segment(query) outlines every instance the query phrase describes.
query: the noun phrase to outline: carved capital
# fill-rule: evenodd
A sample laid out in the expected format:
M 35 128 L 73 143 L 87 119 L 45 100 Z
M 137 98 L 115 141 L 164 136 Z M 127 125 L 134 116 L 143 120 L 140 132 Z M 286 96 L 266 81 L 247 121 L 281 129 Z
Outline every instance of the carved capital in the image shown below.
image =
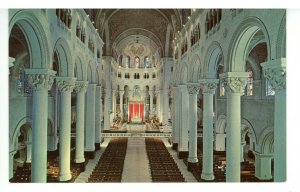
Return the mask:
M 201 80 L 200 83 L 200 87 L 202 91 L 202 93 L 216 94 L 215 93 L 215 91 L 217 87 L 218 81 L 219 83 L 218 79 L 203 79 L 205 80 Z
M 74 89 L 76 93 L 83 92 L 84 94 L 87 90 L 88 82 L 86 81 L 77 81 L 76 80 Z
M 51 70 L 43 69 L 37 70 L 39 69 L 28 69 L 26 71 L 28 82 L 35 91 L 46 90 L 50 90 L 52 85 L 54 81 L 54 76 L 56 72 Z
M 275 91 L 285 90 L 286 88 L 286 59 L 284 58 L 281 58 L 277 59 L 265 62 L 260 65 L 263 67 L 263 71 L 264 75 L 269 81 Z
M 75 84 L 76 78 L 68 77 L 57 77 L 56 80 L 56 82 L 61 93 L 62 92 L 72 92 L 74 87 L 75 87 Z
M 264 76 L 268 79 L 271 85 L 275 91 L 284 90 L 286 89 L 286 68 L 280 67 L 282 68 L 271 68 L 263 69 Z
M 187 88 L 189 95 L 194 95 L 198 94 L 198 93 L 200 89 L 200 88 L 199 84 L 193 83 L 189 83 L 188 85 L 187 83 Z
M 246 85 L 247 81 L 248 73 L 246 72 L 227 72 L 229 73 L 221 74 L 222 81 L 224 84 L 226 92 L 233 93 L 238 93 L 242 94 Z

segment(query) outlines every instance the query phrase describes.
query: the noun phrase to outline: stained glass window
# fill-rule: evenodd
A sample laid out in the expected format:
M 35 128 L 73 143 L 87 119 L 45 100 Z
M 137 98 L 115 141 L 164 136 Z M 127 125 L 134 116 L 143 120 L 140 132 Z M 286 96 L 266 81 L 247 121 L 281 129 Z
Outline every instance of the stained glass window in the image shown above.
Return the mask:
M 275 91 L 269 81 L 266 79 L 266 96 L 271 96 L 275 95 Z
M 253 72 L 250 68 L 250 70 L 248 70 L 248 77 L 247 81 L 246 92 L 247 96 L 252 96 L 253 94 Z

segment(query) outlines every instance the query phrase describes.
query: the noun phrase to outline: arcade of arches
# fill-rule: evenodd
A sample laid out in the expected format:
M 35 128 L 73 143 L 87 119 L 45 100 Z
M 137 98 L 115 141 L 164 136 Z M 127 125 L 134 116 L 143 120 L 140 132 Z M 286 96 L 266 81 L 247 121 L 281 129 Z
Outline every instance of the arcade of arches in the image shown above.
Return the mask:
M 10 182 L 207 182 L 286 182 L 286 15 L 286 10 L 254 9 L 45 9 L 33 10 L 14 9 L 9 11 L 9 172 Z

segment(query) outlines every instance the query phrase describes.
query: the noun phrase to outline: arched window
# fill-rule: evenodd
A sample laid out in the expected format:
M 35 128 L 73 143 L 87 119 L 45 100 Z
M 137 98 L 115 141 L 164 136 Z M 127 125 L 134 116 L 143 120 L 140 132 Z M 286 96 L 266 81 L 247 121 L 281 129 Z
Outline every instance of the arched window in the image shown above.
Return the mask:
M 266 96 L 274 96 L 275 95 L 275 91 L 269 81 L 266 79 Z
M 147 67 L 145 68 L 149 67 L 150 61 L 149 57 L 146 56 L 144 59 L 144 67 Z
M 225 96 L 225 86 L 223 81 L 221 80 L 220 75 L 221 74 L 225 71 L 224 70 L 223 65 L 220 65 L 218 66 L 217 75 L 220 80 L 219 85 L 219 96 Z
M 136 56 L 134 62 L 134 67 L 137 68 L 139 67 L 140 63 L 140 58 Z
M 122 66 L 123 55 L 122 57 L 122 54 L 119 58 L 119 66 Z
M 250 68 L 247 72 L 248 72 L 248 76 L 246 88 L 246 92 L 247 96 L 252 96 L 253 94 L 253 72 Z
M 127 69 L 130 65 L 130 57 L 128 55 L 126 58 L 126 67 Z

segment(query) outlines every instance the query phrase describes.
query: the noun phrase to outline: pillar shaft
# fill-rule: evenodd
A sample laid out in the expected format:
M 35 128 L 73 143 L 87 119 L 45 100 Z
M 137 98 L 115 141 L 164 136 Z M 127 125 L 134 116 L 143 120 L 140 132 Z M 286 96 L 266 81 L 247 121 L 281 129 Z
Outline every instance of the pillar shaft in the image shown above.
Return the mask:
M 116 90 L 112 90 L 112 108 L 113 116 L 115 119 L 116 115 Z
M 198 84 L 193 84 L 191 83 L 187 85 L 187 89 L 189 94 L 189 151 L 188 162 L 192 163 L 196 163 L 198 162 L 197 153 L 197 95 L 199 91 L 200 88 Z
M 26 159 L 26 163 L 31 163 L 32 148 L 32 142 L 28 142 L 26 143 L 27 147 Z
M 70 150 L 71 146 L 71 93 L 75 85 L 75 78 L 63 77 L 57 77 L 56 79 L 60 92 L 60 119 L 59 128 L 60 126 L 59 135 L 59 178 L 58 176 L 59 181 L 67 181 L 71 179 L 72 177 L 70 169 L 70 158 L 71 154 Z
M 32 154 L 31 181 L 34 183 L 47 183 L 47 142 L 48 110 L 48 91 L 51 87 L 53 83 L 53 79 L 55 72 L 50 70 L 34 69 L 30 69 L 26 71 L 28 78 L 28 83 L 32 86 L 33 90 L 32 97 L 33 104 L 32 105 Z
M 263 180 L 268 180 L 272 179 L 271 168 L 271 161 L 273 156 L 271 155 L 273 154 L 264 154 L 256 153 L 255 151 L 255 175 L 258 179 Z
M 85 115 L 84 117 L 85 105 L 85 95 L 87 87 L 87 82 L 84 81 L 82 82 L 77 81 L 75 85 L 76 97 L 76 139 L 75 158 L 75 163 L 81 163 L 85 161 L 84 154 L 84 123 Z
M 202 171 L 201 178 L 205 180 L 212 180 L 214 179 L 213 166 L 213 112 L 213 97 L 215 93 L 215 90 L 217 86 L 218 80 L 214 79 L 206 79 L 201 81 L 201 87 L 203 94 L 204 105 L 203 112 L 203 152 Z
M 169 106 L 169 102 L 168 89 L 165 89 L 163 92 L 163 98 L 164 102 L 163 100 L 162 115 L 162 121 L 163 125 L 167 125 L 168 123 L 168 118 Z
M 101 86 L 96 86 L 95 101 L 95 145 L 97 145 L 97 148 L 100 147 L 101 135 L 101 116 L 100 118 L 101 110 Z
M 240 182 L 240 164 L 241 142 L 241 101 L 240 99 L 243 92 L 248 74 L 247 72 L 229 72 L 221 75 L 225 85 L 227 98 L 227 113 L 226 144 L 226 182 Z
M 173 142 L 174 143 L 178 144 L 179 142 L 179 134 L 181 119 L 181 113 L 180 109 L 181 105 L 181 96 L 180 87 L 174 87 L 174 117 L 173 121 L 175 124 Z
M 119 91 L 120 95 L 120 116 L 122 119 L 124 115 L 123 108 L 123 99 L 124 91 Z
M 187 87 L 186 85 L 179 85 L 181 93 L 181 116 L 181 120 L 179 132 L 179 146 L 178 151 L 181 152 L 187 152 L 188 150 L 188 139 L 189 121 L 189 100 L 188 96 Z
M 96 151 L 95 150 L 95 94 L 96 84 L 88 84 L 86 98 L 86 105 L 85 112 L 86 110 L 85 117 L 85 151 L 90 152 Z
M 109 130 L 110 128 L 110 100 L 109 102 L 110 98 L 110 97 L 108 93 L 110 91 L 109 89 L 105 89 L 104 104 L 104 130 Z
M 274 60 L 270 61 L 261 64 L 263 68 L 264 75 L 269 81 L 275 91 L 275 102 L 274 123 L 274 182 L 286 182 L 286 59 L 284 58 Z
M 13 151 L 9 153 L 9 179 L 11 179 L 14 175 L 14 169 L 13 171 L 14 165 L 14 156 L 17 152 L 18 151 Z

